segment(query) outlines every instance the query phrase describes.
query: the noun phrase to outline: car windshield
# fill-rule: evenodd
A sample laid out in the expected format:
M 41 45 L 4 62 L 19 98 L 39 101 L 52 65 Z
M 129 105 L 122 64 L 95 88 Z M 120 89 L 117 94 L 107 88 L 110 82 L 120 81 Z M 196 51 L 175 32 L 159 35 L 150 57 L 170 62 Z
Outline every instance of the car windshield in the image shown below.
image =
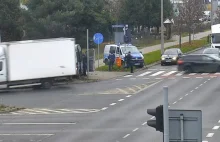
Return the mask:
M 175 49 L 169 49 L 165 51 L 164 54 L 165 55 L 177 55 L 177 50 Z
M 125 53 L 125 54 L 129 52 L 130 51 L 132 53 L 139 53 L 139 49 L 138 51 L 137 47 L 133 46 L 127 46 L 125 47 L 121 47 L 123 53 Z
M 203 53 L 206 54 L 219 54 L 219 49 L 213 48 L 211 49 L 205 49 Z

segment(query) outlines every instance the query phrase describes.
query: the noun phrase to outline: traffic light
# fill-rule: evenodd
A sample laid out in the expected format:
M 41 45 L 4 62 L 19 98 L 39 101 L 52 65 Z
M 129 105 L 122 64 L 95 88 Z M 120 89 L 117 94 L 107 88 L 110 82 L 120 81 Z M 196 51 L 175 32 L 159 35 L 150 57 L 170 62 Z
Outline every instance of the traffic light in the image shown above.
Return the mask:
M 153 127 L 157 130 L 156 131 L 164 132 L 162 131 L 164 131 L 163 124 L 163 105 L 159 105 L 161 106 L 156 107 L 156 109 L 147 109 L 147 113 L 153 116 L 155 116 L 156 120 L 148 120 L 147 122 L 148 126 Z

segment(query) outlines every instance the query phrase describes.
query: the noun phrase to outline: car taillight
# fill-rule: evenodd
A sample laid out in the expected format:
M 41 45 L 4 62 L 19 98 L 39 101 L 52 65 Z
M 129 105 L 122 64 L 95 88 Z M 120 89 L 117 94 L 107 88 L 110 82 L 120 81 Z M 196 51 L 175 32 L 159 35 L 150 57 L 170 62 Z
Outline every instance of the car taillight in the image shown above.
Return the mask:
M 183 60 L 179 59 L 177 62 L 178 66 L 179 65 L 184 63 Z

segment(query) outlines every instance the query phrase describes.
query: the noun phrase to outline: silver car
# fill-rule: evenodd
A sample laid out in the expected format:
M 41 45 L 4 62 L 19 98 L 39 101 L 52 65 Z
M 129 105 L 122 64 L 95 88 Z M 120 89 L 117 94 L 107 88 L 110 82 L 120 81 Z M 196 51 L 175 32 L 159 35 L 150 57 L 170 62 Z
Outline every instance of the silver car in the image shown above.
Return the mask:
M 203 54 L 211 54 L 217 57 L 220 57 L 220 50 L 217 48 L 206 48 L 203 52 Z

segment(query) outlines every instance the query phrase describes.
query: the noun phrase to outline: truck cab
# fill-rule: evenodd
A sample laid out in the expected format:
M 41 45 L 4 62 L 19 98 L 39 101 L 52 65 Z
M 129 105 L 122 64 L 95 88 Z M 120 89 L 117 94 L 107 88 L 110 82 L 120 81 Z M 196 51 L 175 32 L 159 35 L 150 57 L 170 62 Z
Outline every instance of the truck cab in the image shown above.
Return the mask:
M 211 35 L 211 48 L 220 48 L 220 24 L 215 24 L 217 25 L 212 25 L 211 30 L 212 34 Z

